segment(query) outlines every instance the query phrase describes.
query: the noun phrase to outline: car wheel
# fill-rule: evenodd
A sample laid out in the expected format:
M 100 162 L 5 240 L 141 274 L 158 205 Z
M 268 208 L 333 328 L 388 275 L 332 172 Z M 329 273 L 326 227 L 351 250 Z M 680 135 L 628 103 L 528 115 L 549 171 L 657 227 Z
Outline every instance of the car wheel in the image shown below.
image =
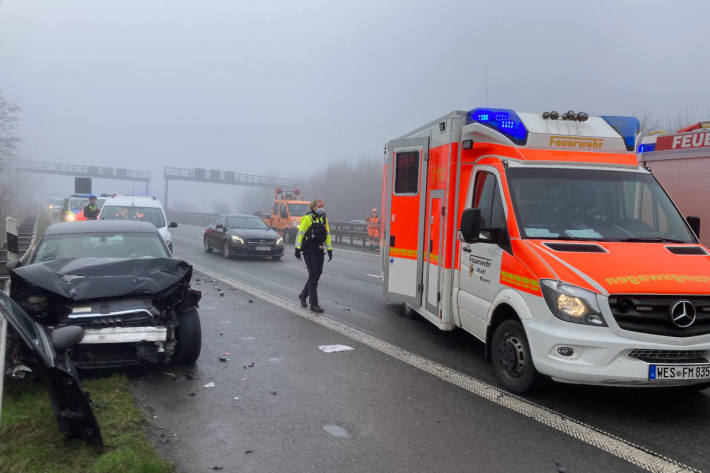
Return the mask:
M 229 249 L 229 243 L 225 241 L 223 245 L 223 254 L 224 258 L 230 259 L 231 257 L 231 253 Z
M 204 248 L 207 253 L 211 253 L 212 252 L 212 248 L 209 245 L 209 244 L 206 237 L 203 240 Z
M 513 393 L 522 394 L 531 390 L 540 377 L 533 364 L 528 341 L 522 324 L 516 320 L 506 320 L 499 325 L 495 331 L 492 342 L 491 351 L 491 358 L 495 372 L 502 386 Z
M 195 308 L 187 312 L 177 314 L 179 326 L 176 329 L 176 335 L 177 347 L 172 359 L 173 363 L 182 365 L 194 363 L 199 357 L 201 350 L 201 327 L 199 315 Z

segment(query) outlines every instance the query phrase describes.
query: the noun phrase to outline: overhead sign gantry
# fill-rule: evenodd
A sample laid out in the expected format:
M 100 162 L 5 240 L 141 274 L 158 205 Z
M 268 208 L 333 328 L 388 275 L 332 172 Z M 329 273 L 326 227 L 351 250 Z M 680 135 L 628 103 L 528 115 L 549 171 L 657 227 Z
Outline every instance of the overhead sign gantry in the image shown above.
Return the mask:
M 219 184 L 238 185 L 245 186 L 271 188 L 280 187 L 292 187 L 296 185 L 297 180 L 292 178 L 286 178 L 239 173 L 232 171 L 224 171 L 212 169 L 190 168 L 164 167 L 164 174 L 165 182 L 164 205 L 165 209 L 168 210 L 168 202 L 169 180 L 175 180 Z

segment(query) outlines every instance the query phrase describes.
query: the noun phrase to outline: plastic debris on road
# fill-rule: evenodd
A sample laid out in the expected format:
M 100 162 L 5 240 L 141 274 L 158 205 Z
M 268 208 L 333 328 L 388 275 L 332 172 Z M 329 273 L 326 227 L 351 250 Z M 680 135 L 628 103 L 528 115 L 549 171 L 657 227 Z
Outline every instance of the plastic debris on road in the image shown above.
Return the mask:
M 339 426 L 335 425 L 324 425 L 322 429 L 334 437 L 341 438 L 349 438 L 350 434 L 343 428 Z
M 318 346 L 318 349 L 325 353 L 330 353 L 344 351 L 354 350 L 354 348 L 346 345 L 335 344 L 337 345 L 324 345 Z
M 230 361 L 229 358 L 228 358 L 224 356 L 219 356 L 218 359 L 221 362 L 225 362 Z
M 224 467 L 219 465 L 215 465 L 207 467 L 211 470 L 219 471 L 224 469 Z
M 353 310 L 349 307 L 344 307 L 344 310 L 348 311 L 352 311 Z
M 208 383 L 202 387 L 206 388 L 213 388 L 215 387 L 215 383 L 214 382 L 210 382 Z

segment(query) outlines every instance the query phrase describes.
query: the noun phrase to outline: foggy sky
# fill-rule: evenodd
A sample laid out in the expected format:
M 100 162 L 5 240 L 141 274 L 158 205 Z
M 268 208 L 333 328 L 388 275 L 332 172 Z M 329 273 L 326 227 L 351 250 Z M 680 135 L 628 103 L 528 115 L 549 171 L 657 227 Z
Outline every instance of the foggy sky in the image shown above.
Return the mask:
M 672 1 L 435 1 L 431 0 L 332 2 L 273 0 L 266 2 L 215 1 L 178 1 L 4 0 L 0 5 L 0 90 L 22 106 L 20 156 L 26 159 L 130 167 L 162 174 L 162 166 L 204 167 L 283 176 L 303 174 L 326 165 L 329 160 L 381 157 L 384 142 L 454 109 L 469 109 L 483 105 L 513 108 L 521 111 L 574 110 L 610 114 L 651 113 L 659 117 L 685 112 L 705 114 L 710 102 L 710 65 L 706 49 L 710 3 L 704 0 Z M 484 85 L 484 69 L 488 71 L 488 101 Z

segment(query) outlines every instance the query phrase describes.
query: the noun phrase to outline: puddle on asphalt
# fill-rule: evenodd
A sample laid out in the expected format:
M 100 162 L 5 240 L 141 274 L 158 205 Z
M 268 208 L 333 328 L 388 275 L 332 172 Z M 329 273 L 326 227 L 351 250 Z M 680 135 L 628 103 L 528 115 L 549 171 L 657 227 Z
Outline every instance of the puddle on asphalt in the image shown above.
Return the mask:
M 333 425 L 326 425 L 322 427 L 326 432 L 335 437 L 340 438 L 350 438 L 350 434 L 343 428 L 339 426 Z

